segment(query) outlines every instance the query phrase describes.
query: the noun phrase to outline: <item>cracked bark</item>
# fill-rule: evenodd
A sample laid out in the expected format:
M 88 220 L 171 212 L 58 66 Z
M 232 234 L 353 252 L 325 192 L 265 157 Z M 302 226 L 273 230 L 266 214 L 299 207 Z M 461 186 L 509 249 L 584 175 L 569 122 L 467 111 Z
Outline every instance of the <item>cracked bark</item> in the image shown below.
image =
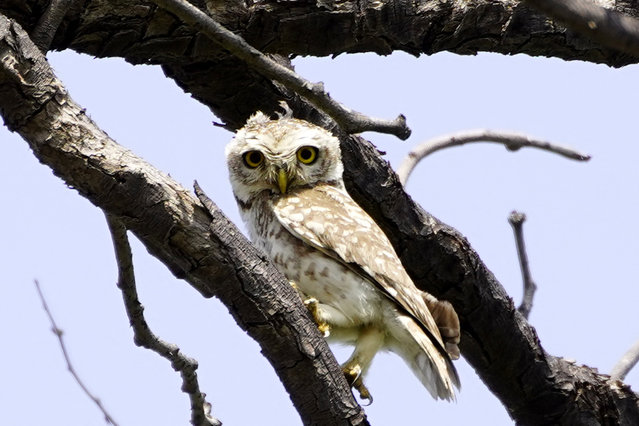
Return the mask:
M 378 222 L 388 234 L 417 285 L 453 303 L 460 316 L 463 333 L 461 351 L 488 386 L 502 401 L 513 418 L 521 424 L 639 424 L 637 396 L 625 385 L 586 367 L 578 366 L 544 352 L 532 327 L 517 313 L 511 300 L 462 235 L 423 211 L 403 191 L 395 175 L 370 145 L 356 137 L 342 136 L 345 163 L 351 164 L 345 177 L 350 193 Z M 341 2 L 332 9 L 317 7 L 314 2 L 286 2 L 264 1 L 247 8 L 235 1 L 233 10 L 223 8 L 218 1 L 208 3 L 218 18 L 261 50 L 278 55 L 283 62 L 291 54 L 325 55 L 359 51 L 386 53 L 396 50 L 428 54 L 445 50 L 467 55 L 483 50 L 509 54 L 520 53 L 601 62 L 615 67 L 637 62 L 637 58 L 606 49 L 567 31 L 515 1 L 448 2 L 444 3 L 395 1 L 376 8 L 372 2 Z M 55 49 L 69 48 L 98 56 L 120 56 L 133 63 L 161 63 L 167 75 L 209 107 L 233 129 L 255 110 L 274 111 L 280 99 L 286 99 L 297 116 L 322 124 L 322 116 L 296 97 L 258 75 L 164 12 L 147 3 L 135 2 L 87 0 L 82 8 L 70 11 L 52 42 Z M 228 268 L 229 257 L 202 252 L 197 242 L 210 231 L 200 225 L 185 232 L 178 224 L 204 221 L 202 212 L 184 201 L 185 193 L 174 189 L 171 196 L 157 194 L 150 198 L 153 207 L 175 204 L 175 214 L 139 216 L 140 212 L 130 209 L 132 199 L 110 199 L 109 193 L 126 182 L 114 181 L 82 189 L 94 202 L 130 216 L 128 225 L 145 240 L 169 237 L 147 245 L 179 277 L 185 278 L 207 296 L 213 293 L 192 277 L 206 269 L 209 277 L 215 277 L 217 295 L 224 300 L 224 279 L 236 280 L 233 270 Z M 44 7 L 43 1 L 29 0 L 0 6 L 3 11 L 31 30 Z M 257 335 L 274 332 L 267 324 L 289 327 L 282 317 L 271 318 L 259 309 L 254 317 L 240 318 L 240 324 L 255 325 Z M 164 176 L 131 174 L 125 184 L 142 190 L 148 184 L 156 189 Z M 63 161 L 57 174 L 84 175 L 93 167 L 91 163 Z M 637 16 L 637 5 L 629 1 L 617 1 L 617 10 Z M 49 147 L 35 145 L 34 152 L 41 157 Z M 8 118 L 5 108 L 2 112 L 9 126 L 22 116 Z M 270 348 L 279 354 L 295 348 Z M 254 294 L 256 304 L 265 294 Z
M 150 252 L 164 263 L 176 277 L 184 279 L 206 297 L 216 296 L 228 307 L 238 324 L 261 345 L 262 351 L 277 372 L 305 424 L 329 424 L 362 425 L 368 424 L 361 408 L 354 400 L 349 387 L 329 348 L 312 321 L 297 294 L 280 272 L 257 251 L 220 211 L 211 218 L 194 197 L 173 180 L 113 141 L 92 122 L 83 109 L 73 102 L 36 47 L 19 27 L 0 14 L 0 110 L 8 128 L 19 133 L 29 144 L 37 158 L 52 169 L 55 174 L 98 207 L 116 217 L 142 241 Z
M 290 55 L 311 55 L 322 56 L 356 52 L 374 52 L 385 55 L 399 49 L 415 55 L 448 51 L 461 54 L 474 54 L 482 50 L 507 54 L 525 53 L 534 56 L 549 56 L 602 63 L 617 67 L 637 62 L 637 58 L 598 45 L 553 23 L 521 2 L 496 0 L 435 2 L 389 1 L 380 6 L 379 2 L 359 1 L 335 2 L 334 6 L 316 6 L 316 2 L 296 2 L 260 1 L 248 7 L 241 1 L 227 2 L 209 0 L 209 7 L 221 23 L 244 37 L 253 46 L 267 53 L 280 55 L 285 63 Z M 254 110 L 274 111 L 282 98 L 293 104 L 300 104 L 298 97 L 280 88 L 232 57 L 213 43 L 150 2 L 115 0 L 87 0 L 82 4 L 73 5 L 63 20 L 53 41 L 52 49 L 70 49 L 100 57 L 118 56 L 134 64 L 143 63 L 161 64 L 167 76 L 206 105 L 232 129 L 240 127 Z M 0 6 L 0 12 L 16 19 L 28 32 L 33 29 L 46 6 L 46 0 L 9 0 Z M 639 6 L 630 0 L 616 1 L 616 10 L 639 17 Z M 298 117 L 319 120 L 313 108 L 294 109 Z M 204 0 L 193 0 L 194 4 L 204 9 Z

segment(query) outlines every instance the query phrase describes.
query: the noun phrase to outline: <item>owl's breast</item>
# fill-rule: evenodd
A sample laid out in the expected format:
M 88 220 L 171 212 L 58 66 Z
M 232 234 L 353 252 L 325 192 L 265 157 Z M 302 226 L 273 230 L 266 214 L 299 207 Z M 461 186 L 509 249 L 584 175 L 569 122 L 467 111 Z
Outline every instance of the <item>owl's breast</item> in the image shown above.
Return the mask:
M 352 270 L 341 262 L 327 255 L 293 235 L 281 225 L 267 202 L 260 207 L 254 204 L 251 212 L 245 216 L 251 237 L 255 245 L 262 250 L 289 280 L 294 282 L 306 296 L 316 298 L 321 303 L 329 305 L 338 310 L 351 321 L 353 326 L 381 321 L 382 305 L 387 300 L 369 279 Z

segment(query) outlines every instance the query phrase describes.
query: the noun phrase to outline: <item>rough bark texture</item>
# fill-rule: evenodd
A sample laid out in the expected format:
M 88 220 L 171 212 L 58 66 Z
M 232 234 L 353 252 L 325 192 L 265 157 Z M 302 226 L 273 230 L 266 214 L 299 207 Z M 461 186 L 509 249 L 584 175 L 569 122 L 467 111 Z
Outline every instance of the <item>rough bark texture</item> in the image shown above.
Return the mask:
M 511 300 L 462 235 L 427 214 L 404 193 L 395 175 L 367 142 L 342 134 L 347 186 L 354 198 L 368 210 L 388 234 L 417 285 L 452 302 L 460 316 L 463 333 L 461 351 L 519 424 L 639 424 L 639 408 L 636 395 L 626 386 L 592 370 L 544 353 L 534 330 L 515 309 Z M 209 1 L 209 7 L 221 22 L 246 37 L 254 46 L 278 56 L 283 62 L 291 54 L 325 55 L 359 51 L 386 53 L 396 50 L 427 54 L 443 50 L 466 54 L 482 50 L 511 54 L 522 53 L 601 62 L 618 67 L 638 60 L 598 46 L 563 29 L 515 1 L 435 2 L 390 1 L 294 2 L 261 1 L 247 8 L 242 2 Z M 107 153 L 101 145 L 90 146 L 89 157 L 73 158 L 73 152 L 54 154 L 48 128 L 42 124 L 25 136 L 41 161 L 45 161 L 93 202 L 115 214 L 129 216 L 126 223 L 177 276 L 185 278 L 206 295 L 216 294 L 234 310 L 236 301 L 225 286 L 242 284 L 256 306 L 269 302 L 291 314 L 285 301 L 263 301 L 250 273 L 232 263 L 250 247 L 242 245 L 238 232 L 224 224 L 219 231 L 208 231 L 205 213 L 191 205 L 190 197 L 183 190 L 164 185 L 166 177 L 154 171 L 107 174 L 95 170 L 97 162 L 112 161 L 120 167 L 135 168 L 135 159 L 128 154 Z M 297 115 L 322 124 L 321 116 L 297 97 L 270 82 L 149 3 L 114 0 L 88 0 L 68 14 L 52 43 L 56 49 L 70 48 L 98 56 L 120 56 L 134 63 L 157 63 L 186 90 L 209 107 L 232 128 L 237 128 L 254 110 L 274 111 L 279 100 L 286 99 Z M 0 107 L 8 127 L 23 132 L 45 116 L 51 103 L 36 97 L 41 107 L 7 95 L 11 67 L 6 67 L 0 81 Z M 256 308 L 249 317 L 238 316 L 240 324 L 253 332 L 256 339 L 290 333 L 292 325 L 281 311 L 269 312 Z M 46 2 L 27 0 L 0 3 L 0 11 L 14 18 L 29 30 L 35 26 Z M 291 356 L 288 351 L 312 358 L 301 339 L 301 349 L 281 344 L 281 335 L 278 344 L 265 350 L 268 356 Z M 317 410 L 342 409 L 352 419 L 362 419 L 358 408 L 328 401 Z M 616 9 L 637 15 L 636 2 L 616 1 Z M 279 375 L 290 382 L 289 391 L 296 393 L 307 379 Z M 161 209 L 172 207 L 171 213 L 141 215 L 138 207 Z M 317 349 L 316 333 L 310 332 L 309 344 Z M 298 409 L 313 401 L 296 401 Z M 213 241 L 221 252 L 208 251 Z M 345 385 L 332 375 L 337 373 L 329 370 L 338 387 Z M 271 267 L 260 259 L 259 270 Z M 282 286 L 274 288 L 288 299 Z M 310 361 L 308 369 L 321 368 Z M 295 361 L 275 369 L 292 367 Z M 265 282 L 271 273 L 262 273 Z M 207 240 L 209 233 L 219 237 Z M 58 158 L 54 165 L 47 158 Z M 140 191 L 150 191 L 142 198 Z
M 97 127 L 78 105 L 73 102 L 36 47 L 19 27 L 0 14 L 0 110 L 8 128 L 19 133 L 29 144 L 37 158 L 68 184 L 97 206 L 120 219 L 145 245 L 149 251 L 167 265 L 176 277 L 184 279 L 207 297 L 216 296 L 226 304 L 240 326 L 256 340 L 282 380 L 305 424 L 329 424 L 362 425 L 368 424 L 362 410 L 354 400 L 341 370 L 296 293 L 279 271 L 256 250 L 221 212 L 214 212 L 212 219 L 192 195 L 173 180 L 116 143 Z
M 549 56 L 602 63 L 617 67 L 638 62 L 636 58 L 599 46 L 553 23 L 520 2 L 511 0 L 455 1 L 306 1 L 284 2 L 273 0 L 256 2 L 209 0 L 209 7 L 220 22 L 243 36 L 255 47 L 266 52 L 283 55 L 284 62 L 289 55 L 333 55 L 356 52 L 374 52 L 388 54 L 395 50 L 402 50 L 416 55 L 448 51 L 461 54 L 474 54 L 480 50 L 510 54 L 523 53 L 535 56 Z M 117 0 L 88 0 L 76 2 L 68 13 L 53 41 L 52 48 L 61 50 L 69 48 L 100 57 L 119 56 L 132 63 L 160 63 L 168 76 L 206 105 L 232 128 L 238 128 L 254 110 L 273 111 L 279 100 L 296 98 L 235 59 L 205 37 L 198 34 L 150 2 Z M 45 0 L 6 0 L 0 4 L 0 12 L 15 19 L 30 33 L 49 2 Z M 616 9 L 637 15 L 637 6 L 632 0 L 616 1 Z M 194 4 L 204 8 L 204 0 L 192 0 Z M 295 112 L 306 117 L 312 109 Z
M 514 420 L 523 425 L 577 425 L 620 424 L 631 425 L 639 423 L 639 408 L 637 395 L 627 386 L 586 366 L 578 366 L 566 360 L 549 355 L 542 348 L 534 329 L 516 309 L 511 299 L 466 240 L 459 232 L 442 223 L 419 207 L 403 190 L 396 176 L 370 145 L 353 137 L 341 145 L 346 158 L 366 158 L 357 168 L 346 168 L 347 187 L 352 196 L 370 213 L 383 228 L 393 243 L 402 261 L 418 287 L 452 303 L 460 316 L 462 335 L 460 347 L 462 354 L 475 369 L 484 382 L 505 406 Z

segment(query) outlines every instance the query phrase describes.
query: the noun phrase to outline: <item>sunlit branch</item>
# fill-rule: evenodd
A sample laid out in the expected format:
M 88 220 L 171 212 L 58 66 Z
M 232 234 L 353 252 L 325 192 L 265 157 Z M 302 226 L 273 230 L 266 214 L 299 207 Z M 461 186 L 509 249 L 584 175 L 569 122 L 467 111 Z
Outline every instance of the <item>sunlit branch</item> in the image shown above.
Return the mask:
M 428 140 L 420 144 L 413 149 L 404 160 L 397 171 L 400 180 L 405 186 L 410 175 L 419 162 L 427 156 L 442 149 L 466 144 L 476 142 L 490 142 L 502 144 L 510 151 L 516 151 L 524 147 L 532 147 L 552 152 L 574 160 L 583 161 L 587 161 L 591 158 L 590 155 L 580 153 L 572 149 L 564 147 L 519 133 L 504 131 L 478 129 L 476 130 L 469 130 L 441 136 Z
M 104 407 L 99 399 L 90 392 L 77 373 L 71 362 L 63 337 L 63 331 L 57 325 L 49 308 L 39 284 L 38 280 L 34 280 L 36 288 L 44 309 L 48 317 L 52 327 L 52 331 L 58 339 L 68 370 L 83 391 L 96 405 L 100 409 L 104 416 L 105 421 L 109 424 L 116 426 L 119 426 Z
M 200 391 L 198 380 L 196 372 L 198 365 L 197 361 L 182 354 L 176 345 L 163 341 L 150 330 L 143 313 L 144 309 L 138 298 L 135 280 L 131 249 L 124 225 L 116 218 L 107 213 L 106 218 L 112 236 L 118 267 L 118 287 L 122 291 L 126 312 L 134 332 L 134 340 L 135 344 L 151 350 L 170 361 L 174 370 L 180 373 L 183 382 L 182 391 L 188 394 L 191 404 L 191 425 L 196 426 L 221 426 L 222 422 L 211 416 L 211 404 L 206 401 L 206 395 Z
M 348 108 L 331 98 L 329 94 L 325 91 L 322 83 L 314 83 L 307 81 L 291 70 L 272 60 L 261 52 L 250 45 L 241 37 L 228 30 L 195 6 L 184 0 L 152 0 L 159 6 L 173 13 L 183 21 L 204 34 L 263 75 L 282 84 L 288 88 L 294 91 L 335 120 L 343 130 L 351 134 L 372 131 L 392 134 L 405 141 L 410 135 L 410 130 L 403 115 L 399 115 L 395 120 L 386 120 L 369 117 Z

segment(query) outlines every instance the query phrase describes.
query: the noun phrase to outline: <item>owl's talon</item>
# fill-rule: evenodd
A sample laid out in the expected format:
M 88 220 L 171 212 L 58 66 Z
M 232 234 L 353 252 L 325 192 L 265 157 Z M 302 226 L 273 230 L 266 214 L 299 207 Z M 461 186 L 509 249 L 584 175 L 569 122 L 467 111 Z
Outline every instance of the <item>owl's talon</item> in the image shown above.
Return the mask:
M 364 400 L 365 398 L 367 401 L 367 403 L 361 405 L 367 406 L 371 405 L 373 402 L 373 398 L 370 392 L 367 388 L 363 383 L 361 377 L 353 384 L 353 388 L 357 390 L 359 393 L 360 399 Z
M 347 381 L 352 388 L 358 390 L 360 399 L 364 399 L 368 400 L 367 406 L 373 403 L 373 398 L 370 392 L 364 384 L 363 381 L 361 368 L 359 364 L 346 364 L 343 368 L 343 372 L 345 376 Z
M 326 338 L 330 336 L 330 327 L 328 324 L 324 323 L 320 324 L 318 324 L 318 328 L 319 330 L 322 334 L 324 338 Z
M 311 314 L 313 319 L 322 335 L 326 338 L 330 336 L 330 325 L 324 321 L 321 317 L 319 310 L 319 301 L 313 297 L 308 298 L 303 301 L 305 305 Z

